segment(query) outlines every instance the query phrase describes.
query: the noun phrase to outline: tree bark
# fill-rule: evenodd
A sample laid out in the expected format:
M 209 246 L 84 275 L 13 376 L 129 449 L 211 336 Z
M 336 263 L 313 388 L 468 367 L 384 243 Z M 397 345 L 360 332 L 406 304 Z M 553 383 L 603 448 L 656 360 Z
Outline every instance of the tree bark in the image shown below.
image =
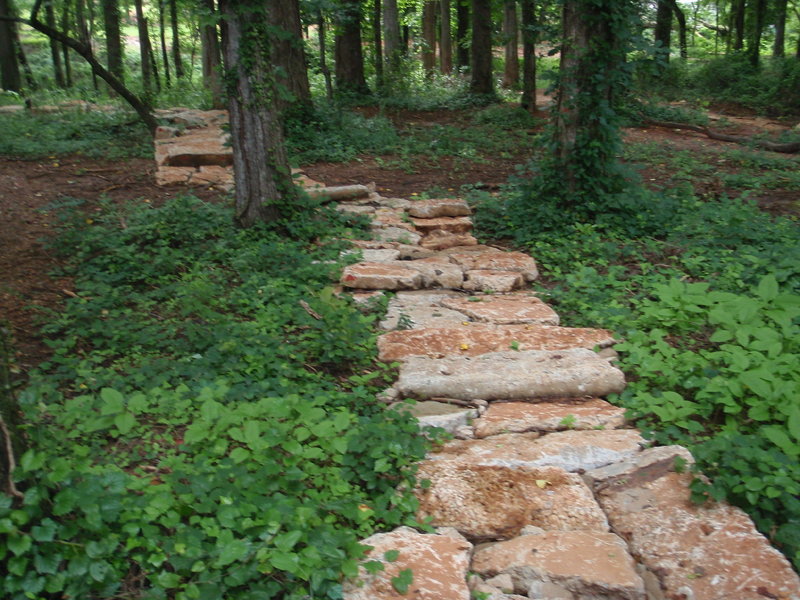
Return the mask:
M 775 36 L 773 46 L 773 57 L 785 57 L 785 35 L 787 11 L 787 0 L 776 0 L 775 5 Z
M 303 43 L 299 4 L 298 0 L 267 0 L 266 5 L 269 15 L 269 23 L 273 29 L 272 55 L 274 65 L 279 67 L 276 79 L 278 87 L 277 106 L 282 111 L 290 106 L 307 107 L 312 103 L 306 64 L 305 49 Z
M 124 82 L 124 70 L 123 63 L 124 49 L 121 41 L 120 18 L 119 4 L 118 0 L 102 0 L 102 7 L 106 44 L 107 59 L 106 63 L 109 71 L 122 82 Z
M 89 25 L 87 21 L 84 0 L 75 0 L 75 22 L 78 39 L 89 52 L 94 54 L 94 50 L 92 44 L 92 39 Z M 96 74 L 93 70 L 92 74 L 93 86 L 96 91 L 98 89 L 97 78 Z
M 451 24 L 451 5 L 450 0 L 439 0 L 440 10 L 440 64 L 441 72 L 446 75 L 452 73 L 452 47 Z
M 71 60 L 68 46 L 62 43 L 61 46 L 64 66 L 65 82 L 67 88 L 72 87 L 73 82 L 72 77 Z M 61 17 L 61 30 L 65 36 L 69 36 L 71 16 L 70 12 L 72 0 L 64 0 Z M 55 30 L 54 26 L 52 29 Z
M 201 40 L 202 70 L 203 78 L 206 88 L 210 90 L 212 98 L 212 106 L 217 109 L 225 107 L 222 91 L 220 49 L 218 30 L 216 22 L 217 15 L 215 7 L 214 0 L 200 0 L 205 22 L 201 26 Z
M 235 222 L 241 227 L 250 227 L 260 222 L 275 222 L 285 214 L 287 208 L 297 197 L 284 145 L 282 127 L 276 103 L 277 92 L 272 63 L 272 39 L 263 10 L 264 3 L 259 0 L 221 0 L 220 5 L 224 26 L 224 52 L 226 72 L 230 74 L 231 85 L 228 96 L 235 185 Z
M 756 0 L 753 9 L 753 22 L 751 34 L 751 38 L 748 45 L 748 53 L 750 61 L 753 66 L 758 66 L 760 59 L 760 49 L 764 26 L 767 6 L 766 0 Z
M 656 43 L 656 60 L 665 63 L 669 62 L 670 57 L 671 39 L 673 11 L 671 4 L 666 0 L 658 0 L 657 5 L 656 20 L 654 32 L 654 40 Z
M 339 92 L 351 93 L 357 95 L 369 95 L 369 89 L 365 79 L 361 35 L 361 19 L 360 0 L 342 0 L 342 10 L 340 14 L 335 40 L 335 67 L 336 85 Z
M 511 88 L 519 84 L 518 34 L 517 9 L 517 4 L 516 0 L 505 0 L 503 7 L 503 17 L 504 57 L 504 73 L 502 84 L 503 88 Z
M 59 44 L 54 39 L 49 39 L 49 43 L 51 54 L 51 59 L 53 64 L 54 78 L 57 87 L 62 88 L 66 87 L 63 68 L 61 62 L 61 57 Z M 45 6 L 46 24 L 54 30 L 56 27 L 56 18 L 52 1 Z
M 425 74 L 429 77 L 432 76 L 436 63 L 436 4 L 435 0 L 425 0 L 423 7 L 422 18 L 422 34 L 424 45 L 421 52 L 422 63 Z
M 536 112 L 536 61 L 535 46 L 537 38 L 536 25 L 535 0 L 521 0 L 522 33 L 523 41 L 523 87 L 521 101 L 521 107 L 531 113 Z
M 676 0 L 668 0 L 678 24 L 679 41 L 680 57 L 685 60 L 688 58 L 687 27 L 685 13 Z
M 22 83 L 15 43 L 16 35 L 16 23 L 9 20 L 0 21 L 0 85 L 5 91 L 20 92 L 22 87 Z M 10 19 L 16 17 L 11 0 L 0 0 L 0 17 L 6 17 Z
M 171 87 L 171 79 L 169 63 L 169 53 L 167 48 L 166 35 L 165 4 L 166 0 L 160 0 L 158 4 L 159 12 L 159 38 L 162 58 L 164 78 L 166 87 Z
M 134 0 L 140 51 L 140 66 L 145 97 L 149 98 L 153 98 L 153 83 L 152 64 L 149 51 L 150 47 L 149 40 L 149 35 L 146 20 L 143 13 L 143 5 L 142 0 Z
M 456 61 L 459 69 L 468 69 L 470 66 L 470 52 L 468 34 L 470 17 L 469 0 L 456 0 Z
M 731 6 L 731 24 L 730 28 L 733 33 L 732 37 L 733 51 L 741 51 L 744 46 L 745 24 L 745 10 L 746 0 L 733 0 Z
M 379 89 L 384 87 L 384 65 L 381 20 L 381 15 L 382 11 L 381 0 L 373 0 L 372 22 L 373 44 L 374 51 L 373 54 L 373 62 L 376 75 L 377 85 Z
M 470 93 L 487 96 L 494 95 L 494 89 L 492 69 L 492 35 L 491 4 L 490 0 L 472 0 L 472 24 Z
M 184 69 L 181 54 L 181 50 L 179 34 L 179 23 L 177 11 L 177 0 L 169 0 L 169 5 L 171 26 L 172 42 L 172 55 L 176 78 L 180 79 L 184 77 Z
M 333 98 L 333 88 L 330 70 L 327 64 L 326 53 L 326 25 L 323 11 L 319 8 L 317 15 L 318 40 L 320 52 L 320 69 L 323 75 L 325 81 L 327 98 L 331 101 Z
M 402 55 L 398 8 L 397 5 L 397 0 L 383 0 L 383 36 L 385 51 L 385 58 L 388 72 L 390 73 L 390 77 L 396 75 Z
M 20 499 L 25 497 L 16 487 L 13 477 L 17 459 L 25 449 L 23 435 L 20 430 L 22 423 L 19 406 L 15 397 L 11 377 L 10 366 L 12 355 L 9 339 L 11 334 L 10 327 L 0 321 L 0 491 L 6 494 Z

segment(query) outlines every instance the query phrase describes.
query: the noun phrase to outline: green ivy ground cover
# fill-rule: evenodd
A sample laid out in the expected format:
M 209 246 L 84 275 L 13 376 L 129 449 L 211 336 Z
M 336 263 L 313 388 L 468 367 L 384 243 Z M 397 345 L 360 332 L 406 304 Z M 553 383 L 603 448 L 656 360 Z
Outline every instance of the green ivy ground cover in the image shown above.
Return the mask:
M 30 443 L 15 472 L 24 499 L 0 498 L 0 551 L 4 597 L 10 600 L 55 598 L 152 598 L 198 599 L 339 598 L 342 576 L 354 575 L 363 548 L 357 541 L 378 529 L 409 523 L 416 504 L 409 491 L 414 481 L 414 465 L 428 447 L 411 418 L 375 405 L 374 394 L 387 382 L 388 370 L 375 362 L 373 319 L 333 293 L 343 243 L 318 239 L 319 231 L 346 236 L 353 224 L 332 211 L 303 208 L 282 226 L 297 242 L 265 228 L 235 230 L 229 208 L 207 204 L 187 195 L 156 209 L 145 203 L 122 209 L 107 204 L 88 226 L 77 201 L 65 203 L 61 233 L 52 246 L 66 257 L 77 296 L 46 320 L 53 358 L 30 374 L 30 384 L 19 395 Z

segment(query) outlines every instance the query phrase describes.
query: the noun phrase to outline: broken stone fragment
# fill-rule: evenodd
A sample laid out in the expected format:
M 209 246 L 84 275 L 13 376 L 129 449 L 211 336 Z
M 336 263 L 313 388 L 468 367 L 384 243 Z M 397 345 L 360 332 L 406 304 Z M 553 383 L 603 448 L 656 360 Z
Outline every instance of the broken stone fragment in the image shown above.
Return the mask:
M 380 561 L 384 568 L 376 573 L 369 573 L 362 565 L 357 579 L 343 582 L 343 600 L 405 600 L 409 598 L 420 600 L 470 600 L 470 591 L 466 583 L 466 577 L 469 566 L 469 556 L 473 545 L 465 540 L 448 535 L 422 534 L 408 527 L 401 527 L 391 532 L 376 534 L 360 542 L 372 548 L 362 560 L 362 564 L 369 561 Z M 413 578 L 406 594 L 398 593 L 391 580 L 407 569 L 411 570 Z M 386 552 L 398 551 L 397 560 L 389 561 L 385 559 Z
M 519 273 L 515 272 L 484 270 L 469 270 L 464 272 L 465 280 L 462 288 L 467 291 L 486 292 L 497 292 L 501 293 L 508 292 L 521 288 L 524 284 L 523 276 Z
M 523 526 L 533 525 L 549 530 L 579 530 L 608 531 L 608 523 L 588 488 L 577 474 L 569 473 L 557 467 L 515 468 L 504 466 L 491 466 L 446 460 L 428 460 L 421 463 L 417 475 L 418 481 L 430 480 L 430 487 L 415 490 L 420 503 L 418 518 L 423 519 L 430 517 L 434 526 L 451 526 L 472 540 L 507 539 L 518 535 Z
M 445 259 L 438 257 L 431 257 L 403 262 L 410 268 L 419 271 L 423 277 L 423 286 L 427 288 L 435 287 L 439 287 L 447 289 L 456 289 L 460 288 L 463 282 L 463 273 L 460 267 L 449 262 Z
M 602 396 L 623 391 L 625 384 L 623 373 L 589 350 L 580 348 L 560 351 L 543 351 L 495 352 L 472 357 L 457 356 L 439 359 L 412 356 L 401 365 L 399 377 L 395 387 L 402 393 L 414 398 L 450 397 L 468 400 L 481 399 L 487 400 L 562 397 Z
M 422 275 L 418 272 L 401 265 L 397 263 L 370 263 L 366 262 L 358 263 L 345 267 L 341 278 L 342 285 L 350 288 L 387 290 L 410 289 L 419 289 L 422 285 Z
M 383 227 L 379 225 L 374 225 L 371 229 L 371 233 L 377 240 L 384 241 L 399 242 L 405 244 L 418 244 L 421 238 L 420 234 L 402 227 L 390 226 Z
M 433 230 L 428 232 L 419 242 L 422 247 L 431 251 L 436 250 L 438 251 L 456 247 L 460 248 L 466 246 L 477 245 L 477 240 L 471 235 L 467 233 L 455 233 L 439 230 Z
M 478 548 L 474 553 L 472 570 L 485 577 L 492 577 L 502 573 L 509 574 L 513 582 L 515 592 L 527 594 L 529 598 L 559 598 L 633 600 L 645 600 L 644 584 L 636 571 L 635 564 L 628 552 L 624 541 L 613 533 L 581 531 L 550 531 L 540 535 L 524 536 Z
M 430 291 L 424 290 L 417 291 L 400 291 L 390 300 L 385 317 L 379 324 L 382 329 L 387 330 L 395 329 L 399 327 L 407 328 L 428 327 L 460 327 L 464 321 L 464 314 L 440 307 L 441 300 L 458 293 L 445 290 Z
M 434 231 L 443 231 L 455 234 L 460 234 L 467 233 L 472 230 L 473 226 L 471 219 L 468 217 L 440 217 L 431 219 L 412 218 L 411 220 L 415 228 L 419 231 L 424 234 Z
M 449 433 L 454 434 L 460 428 L 466 426 L 473 419 L 477 417 L 478 411 L 474 409 L 466 408 L 462 406 L 455 406 L 433 401 L 423 401 L 411 405 L 405 404 L 399 404 L 396 409 L 406 411 L 417 419 L 421 428 L 434 427 L 442 428 Z

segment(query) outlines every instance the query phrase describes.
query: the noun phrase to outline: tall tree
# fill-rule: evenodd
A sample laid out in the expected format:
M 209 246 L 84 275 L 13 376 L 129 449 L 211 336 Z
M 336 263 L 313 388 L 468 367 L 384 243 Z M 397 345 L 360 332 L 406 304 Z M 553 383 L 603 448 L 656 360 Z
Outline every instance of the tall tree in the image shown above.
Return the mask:
M 422 18 L 422 27 L 423 47 L 421 53 L 423 68 L 427 76 L 431 76 L 435 68 L 436 61 L 435 57 L 436 53 L 436 0 L 425 0 L 423 5 Z
M 199 0 L 200 18 L 200 29 L 203 79 L 206 87 L 211 93 L 212 107 L 217 108 L 223 108 L 225 104 L 222 93 L 221 72 L 220 74 L 221 62 L 219 35 L 217 23 L 218 17 L 214 0 Z
M 54 73 L 54 79 L 57 87 L 62 88 L 66 87 L 64 72 L 61 63 L 61 57 L 59 44 L 54 39 L 49 39 L 49 42 Z M 46 23 L 51 29 L 56 29 L 56 17 L 53 2 L 48 2 L 45 6 Z
M 518 38 L 517 4 L 516 0 L 505 0 L 503 6 L 503 27 L 504 49 L 504 74 L 502 82 L 502 87 L 509 88 L 516 86 L 519 81 Z
M 387 69 L 392 75 L 396 75 L 402 55 L 400 27 L 397 0 L 383 0 L 382 8 L 383 12 L 383 36 Z
M 384 64 L 382 39 L 381 16 L 382 11 L 381 0 L 373 0 L 372 20 L 373 46 L 373 63 L 376 75 L 377 84 L 378 88 L 383 88 L 384 84 Z
M 116 76 L 120 81 L 124 81 L 124 69 L 123 64 L 124 50 L 121 38 L 119 0 L 102 0 L 102 10 L 106 42 L 107 64 L 108 70 Z
M 327 28 L 324 13 L 320 6 L 317 10 L 317 24 L 319 51 L 320 69 L 323 75 L 325 82 L 327 99 L 332 100 L 334 95 L 331 75 L 330 70 L 327 64 L 326 53 L 326 34 Z
M 151 53 L 148 28 L 146 19 L 144 15 L 142 0 L 134 0 L 140 52 L 140 66 L 143 85 L 146 97 L 152 98 L 153 94 L 153 75 Z M 78 0 L 79 5 L 83 0 Z
M 0 86 L 5 90 L 16 92 L 21 91 L 22 83 L 15 43 L 16 35 L 16 23 L 10 20 L 1 20 L 0 25 Z M 0 17 L 12 18 L 16 16 L 11 0 L 0 0 Z
M 272 53 L 274 64 L 278 67 L 276 80 L 278 85 L 278 107 L 283 109 L 291 105 L 302 107 L 311 106 L 311 98 L 302 33 L 299 0 L 267 0 L 268 21 L 273 38 L 272 45 Z
M 263 0 L 220 0 L 220 8 L 224 25 L 224 52 L 226 72 L 230 74 L 227 92 L 234 166 L 235 192 L 235 222 L 242 227 L 250 227 L 259 222 L 273 222 L 280 219 L 297 196 L 283 140 L 282 126 L 277 105 L 277 86 L 274 75 L 273 37 Z
M 172 52 L 173 62 L 175 69 L 176 78 L 180 79 L 184 77 L 184 69 L 181 54 L 181 49 L 179 33 L 179 23 L 177 7 L 177 0 L 168 0 L 169 4 L 172 39 Z
M 456 62 L 459 69 L 467 69 L 470 65 L 470 50 L 469 29 L 470 13 L 469 4 L 470 0 L 455 0 L 456 4 Z
M 160 0 L 158 4 L 159 36 L 160 46 L 162 58 L 164 78 L 166 87 L 170 87 L 171 83 L 171 79 L 169 61 L 169 54 L 166 39 L 166 25 L 165 4 L 165 0 Z
M 470 93 L 477 95 L 489 96 L 494 94 L 494 89 L 492 67 L 492 0 L 472 0 L 472 28 L 471 51 L 471 68 Z
M 87 13 L 85 0 L 75 0 L 75 22 L 77 38 L 84 47 L 94 56 L 94 49 L 92 43 L 91 27 Z M 96 72 L 93 69 L 92 74 L 93 86 L 96 91 L 98 89 L 98 85 Z
M 656 43 L 656 52 L 659 61 L 668 62 L 670 58 L 670 54 L 673 12 L 670 3 L 666 0 L 658 0 L 657 4 L 656 19 L 654 33 L 654 39 Z
M 523 81 L 521 103 L 521 107 L 531 113 L 536 112 L 536 58 L 535 47 L 537 39 L 537 29 L 535 0 L 521 0 L 521 10 L 523 46 Z
M 787 11 L 787 0 L 776 0 L 774 8 L 775 20 L 774 19 L 775 29 L 775 34 L 773 46 L 773 57 L 783 57 L 785 54 L 785 35 Z
M 730 25 L 729 29 L 733 32 L 731 38 L 733 51 L 740 51 L 744 48 L 745 26 L 745 18 L 746 0 L 732 0 L 730 12 Z
M 752 9 L 752 21 L 748 43 L 747 54 L 752 65 L 757 66 L 760 60 L 761 41 L 766 20 L 767 0 L 755 0 Z
M 71 29 L 71 14 L 72 0 L 64 0 L 63 3 L 61 17 L 61 31 L 63 35 L 69 37 Z M 70 55 L 69 50 L 69 45 L 65 43 L 61 43 L 66 88 L 72 87 L 72 72 Z M 50 28 L 55 31 L 55 27 Z
M 440 67 L 443 74 L 450 74 L 452 71 L 452 47 L 451 24 L 451 4 L 450 0 L 439 0 L 440 12 Z
M 335 40 L 335 72 L 337 89 L 341 92 L 363 95 L 369 94 L 364 71 L 364 61 L 362 49 L 361 26 L 361 0 L 341 0 L 341 9 L 338 16 Z

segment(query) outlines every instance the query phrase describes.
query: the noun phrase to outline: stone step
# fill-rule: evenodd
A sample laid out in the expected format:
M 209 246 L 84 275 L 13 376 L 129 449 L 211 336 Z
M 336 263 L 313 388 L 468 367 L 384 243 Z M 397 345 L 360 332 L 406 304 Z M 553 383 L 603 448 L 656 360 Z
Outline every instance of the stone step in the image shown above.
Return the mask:
M 421 273 L 404 265 L 404 261 L 397 261 L 393 262 L 363 262 L 350 265 L 344 268 L 341 280 L 343 286 L 356 289 L 389 290 L 418 289 L 422 287 L 423 278 Z
M 566 328 L 550 326 L 469 324 L 458 328 L 451 327 L 418 329 L 388 332 L 378 338 L 379 359 L 385 362 L 400 361 L 413 356 L 424 356 L 436 358 L 451 356 L 475 356 L 492 352 L 540 350 L 564 350 L 578 348 L 608 347 L 615 341 L 611 333 L 605 330 L 581 328 Z
M 424 235 L 434 231 L 442 231 L 454 234 L 461 234 L 468 233 L 472 230 L 473 226 L 471 218 L 462 216 L 460 217 L 444 217 L 421 219 L 423 218 L 410 218 L 415 229 Z
M 442 217 L 454 217 L 469 216 L 472 212 L 466 202 L 460 199 L 448 198 L 439 199 L 417 200 L 410 204 L 408 208 L 408 212 L 411 217 L 427 219 Z
M 538 279 L 538 269 L 535 261 L 532 257 L 520 252 L 507 252 L 493 249 L 473 251 L 456 251 L 448 253 L 451 261 L 462 266 L 465 271 L 518 272 L 527 283 Z
M 420 246 L 426 249 L 438 251 L 457 247 L 461 248 L 467 246 L 478 246 L 477 239 L 467 233 L 455 233 L 438 230 L 434 230 L 427 233 L 420 241 Z
M 601 532 L 608 532 L 608 522 L 589 489 L 578 474 L 568 472 L 558 467 L 515 467 L 477 464 L 448 460 L 428 460 L 420 464 L 416 479 L 431 482 L 428 487 L 419 487 L 415 492 L 419 500 L 418 520 L 432 519 L 431 525 L 453 527 L 472 541 L 507 539 L 517 536 L 524 527 L 533 525 L 546 530 L 587 530 Z
M 625 426 L 625 410 L 598 398 L 586 399 L 557 399 L 539 403 L 499 402 L 491 403 L 486 412 L 473 423 L 474 435 L 478 438 L 484 438 L 504 433 L 547 432 L 566 430 L 613 429 Z
M 623 373 L 591 350 L 581 348 L 559 351 L 517 351 L 488 353 L 473 357 L 460 356 L 443 358 L 411 357 L 401 365 L 398 380 L 395 387 L 401 395 L 421 399 L 436 397 L 448 397 L 467 400 L 510 400 L 531 398 L 601 396 L 620 392 L 626 387 Z
M 528 293 L 518 293 L 505 295 L 491 294 L 482 294 L 465 297 L 447 298 L 442 301 L 442 306 L 459 311 L 477 321 L 501 324 L 524 324 L 559 325 L 559 318 L 556 312 L 536 296 Z
M 441 299 L 457 296 L 457 292 L 442 290 L 431 291 L 426 290 L 418 291 L 400 291 L 390 300 L 385 317 L 378 325 L 385 330 L 416 328 L 433 327 L 462 327 L 466 319 L 465 314 L 441 307 Z

